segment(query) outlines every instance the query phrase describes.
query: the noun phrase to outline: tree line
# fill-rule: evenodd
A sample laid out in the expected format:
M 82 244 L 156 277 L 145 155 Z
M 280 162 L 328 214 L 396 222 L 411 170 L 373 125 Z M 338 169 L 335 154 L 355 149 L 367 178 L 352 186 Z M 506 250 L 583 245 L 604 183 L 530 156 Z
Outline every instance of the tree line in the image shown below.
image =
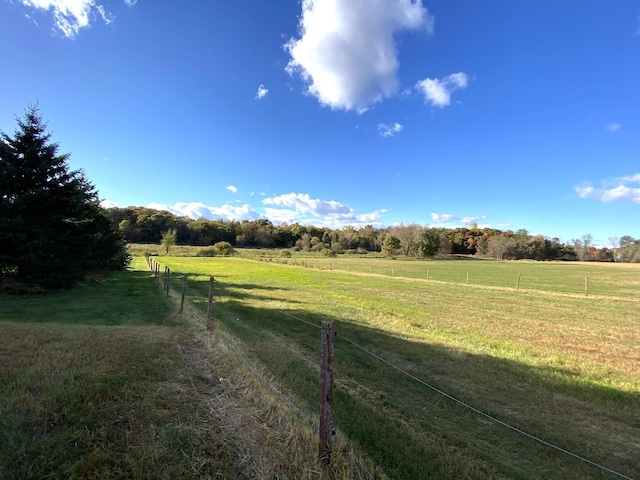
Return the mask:
M 195 219 L 145 207 L 108 208 L 109 214 L 129 243 L 159 244 L 169 234 L 178 245 L 208 246 L 224 241 L 235 247 L 241 247 L 297 249 L 301 251 L 341 253 L 355 253 L 380 252 L 390 255 L 425 257 L 452 255 L 475 255 L 499 259 L 564 260 L 640 262 L 640 240 L 627 236 L 611 239 L 611 247 L 594 248 L 591 235 L 585 235 L 568 243 L 562 243 L 557 239 L 531 234 L 523 229 L 515 231 L 480 227 L 475 224 L 457 228 L 432 228 L 410 223 L 380 228 L 369 225 L 359 228 L 348 226 L 338 229 L 293 223 L 283 223 L 275 225 L 267 219 L 235 221 Z

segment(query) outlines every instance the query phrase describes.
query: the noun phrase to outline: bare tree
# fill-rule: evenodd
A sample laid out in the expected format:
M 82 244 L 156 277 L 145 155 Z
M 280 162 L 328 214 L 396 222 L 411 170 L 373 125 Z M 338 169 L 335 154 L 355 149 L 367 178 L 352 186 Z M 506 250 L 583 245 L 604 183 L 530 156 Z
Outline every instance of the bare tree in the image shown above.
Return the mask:
M 502 234 L 491 237 L 488 242 L 488 247 L 489 255 L 497 259 L 495 260 L 502 260 L 505 254 L 511 247 L 515 246 L 516 243 L 514 239 L 508 236 Z
M 421 226 L 415 223 L 402 223 L 392 228 L 391 234 L 400 240 L 401 244 L 400 252 L 406 256 L 410 255 L 414 249 L 416 241 L 418 238 L 422 230 Z

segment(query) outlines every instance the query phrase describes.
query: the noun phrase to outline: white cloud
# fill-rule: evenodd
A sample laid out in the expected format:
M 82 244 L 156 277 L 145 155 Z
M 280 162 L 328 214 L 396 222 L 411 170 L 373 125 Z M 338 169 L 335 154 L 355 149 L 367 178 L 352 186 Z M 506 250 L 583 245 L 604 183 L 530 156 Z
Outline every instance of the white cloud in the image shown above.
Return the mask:
M 356 226 L 375 225 L 381 225 L 380 216 L 387 210 L 380 210 L 364 214 L 355 214 L 353 209 L 339 202 L 333 201 L 325 201 L 311 198 L 308 194 L 291 193 L 264 199 L 262 204 L 273 206 L 265 208 L 266 216 L 273 221 L 290 223 L 297 222 L 303 224 L 312 224 L 318 226 L 325 226 L 333 228 L 341 228 L 348 225 Z
M 440 226 L 457 226 L 468 225 L 472 223 L 477 223 L 482 220 L 486 220 L 486 215 L 478 216 L 467 216 L 465 217 L 448 214 L 443 214 L 431 213 L 431 218 L 434 223 Z
M 429 103 L 433 106 L 442 108 L 450 104 L 451 95 L 457 90 L 466 88 L 469 81 L 468 75 L 462 72 L 457 72 L 441 78 L 427 78 L 417 82 L 415 88 L 423 94 L 426 103 Z
M 360 227 L 367 225 L 382 226 L 380 218 L 387 210 L 381 210 L 357 215 L 350 207 L 335 201 L 324 201 L 317 199 L 311 199 L 309 195 L 292 193 L 263 199 L 262 203 L 267 206 L 260 213 L 247 204 L 237 206 L 226 204 L 219 207 L 208 206 L 200 202 L 178 202 L 171 206 L 166 204 L 152 203 L 148 204 L 148 208 L 167 211 L 179 216 L 186 216 L 194 219 L 203 218 L 211 220 L 223 219 L 229 221 L 256 220 L 260 218 L 266 218 L 275 223 L 297 223 L 322 227 L 339 228 L 349 225 Z M 115 202 L 102 201 L 104 207 L 118 206 Z
M 236 187 L 232 185 L 229 185 L 225 188 L 228 190 L 234 193 L 238 193 L 236 192 L 238 191 Z
M 52 13 L 55 27 L 65 38 L 74 38 L 82 29 L 90 26 L 92 20 L 99 16 L 106 25 L 110 24 L 115 20 L 115 16 L 108 11 L 103 5 L 97 5 L 95 0 L 19 0 L 24 5 L 35 9 L 47 11 Z M 125 4 L 130 7 L 136 4 L 137 0 L 125 0 Z
M 630 201 L 634 203 L 640 204 L 640 173 L 635 175 L 625 176 L 606 180 L 602 182 L 602 186 L 598 188 L 588 184 L 577 187 L 574 190 L 580 198 L 598 200 L 606 203 L 618 201 Z
M 106 199 L 100 201 L 100 205 L 101 207 L 106 209 L 113 208 L 117 208 L 120 206 L 114 201 Z
M 605 126 L 605 130 L 614 133 L 621 129 L 622 125 L 619 123 L 610 123 L 606 125 Z
M 105 10 L 104 6 L 99 4 L 96 8 L 98 11 L 101 17 L 105 23 L 107 25 L 111 24 L 115 19 L 115 16 L 109 12 Z
M 376 103 L 396 94 L 398 90 L 397 72 L 399 65 L 397 48 L 394 36 L 402 31 L 422 29 L 428 32 L 433 31 L 433 19 L 422 4 L 422 0 L 303 0 L 299 26 L 299 39 L 292 38 L 283 46 L 291 57 L 286 68 L 288 74 L 298 73 L 307 85 L 307 92 L 317 98 L 320 103 L 333 109 L 364 111 Z
M 240 206 L 236 206 L 225 204 L 219 207 L 208 206 L 199 202 L 190 202 L 188 203 L 178 202 L 172 206 L 164 204 L 151 203 L 147 206 L 153 209 L 164 210 L 179 216 L 187 216 L 194 219 L 203 218 L 213 220 L 222 219 L 230 221 L 233 220 L 257 220 L 261 216 L 247 204 Z
M 260 84 L 257 91 L 255 98 L 255 99 L 259 100 L 262 99 L 268 94 L 269 90 L 266 88 L 265 88 L 263 84 Z
M 393 125 L 389 125 L 382 123 L 378 124 L 378 131 L 382 137 L 393 137 L 397 133 L 402 132 L 404 126 L 396 122 Z

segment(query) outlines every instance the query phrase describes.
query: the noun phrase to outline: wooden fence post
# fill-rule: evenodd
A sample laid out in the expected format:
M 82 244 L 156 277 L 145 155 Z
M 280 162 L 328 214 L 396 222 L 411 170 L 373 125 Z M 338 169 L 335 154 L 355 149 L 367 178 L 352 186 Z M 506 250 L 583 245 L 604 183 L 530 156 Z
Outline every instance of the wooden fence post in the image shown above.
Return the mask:
M 183 283 L 181 296 L 181 300 L 180 313 L 183 313 L 185 301 L 185 297 L 187 284 L 187 277 L 186 274 L 183 278 Z
M 466 276 L 466 282 L 468 286 L 469 283 L 469 272 L 467 269 Z
M 517 281 L 516 286 L 516 290 L 520 289 L 519 288 L 521 276 L 521 273 L 518 273 Z
M 166 278 L 165 283 L 166 295 L 169 296 L 170 288 L 170 268 L 168 267 L 166 267 Z
M 588 296 L 588 291 L 589 287 L 588 276 L 585 276 L 585 296 Z
M 210 277 L 209 286 L 208 303 L 207 316 L 207 321 L 206 326 L 208 330 L 211 327 L 212 321 L 212 309 L 214 298 L 214 284 L 215 280 L 213 276 Z
M 430 279 L 430 275 L 429 268 L 427 268 L 427 281 L 431 280 Z
M 333 422 L 332 418 L 333 410 L 333 392 L 334 388 L 333 367 L 334 335 L 333 322 L 322 321 L 321 348 L 321 365 L 320 388 L 320 440 L 318 458 L 321 463 L 325 466 L 329 466 L 332 450 Z

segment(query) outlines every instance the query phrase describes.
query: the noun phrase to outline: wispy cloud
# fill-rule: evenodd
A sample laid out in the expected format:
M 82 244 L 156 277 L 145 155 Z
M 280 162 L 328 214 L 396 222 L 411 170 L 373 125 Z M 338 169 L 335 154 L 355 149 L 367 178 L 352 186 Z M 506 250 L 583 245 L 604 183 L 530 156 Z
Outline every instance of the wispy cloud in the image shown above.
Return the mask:
M 257 92 L 255 96 L 255 99 L 259 100 L 262 99 L 268 94 L 269 90 L 262 84 L 260 84 L 258 88 Z
M 378 124 L 377 128 L 379 133 L 383 137 L 393 137 L 397 133 L 401 132 L 404 127 L 399 123 L 396 122 L 390 125 L 382 123 Z
M 97 5 L 95 0 L 19 0 L 22 4 L 28 7 L 49 12 L 53 15 L 54 27 L 57 30 L 66 38 L 73 38 L 77 36 L 81 29 L 88 27 L 95 18 L 101 18 L 104 23 L 108 25 L 115 21 L 115 16 L 102 5 Z M 126 5 L 130 7 L 136 4 L 137 0 L 124 0 Z
M 606 125 L 605 126 L 605 130 L 614 133 L 621 129 L 622 127 L 623 126 L 619 123 L 610 123 Z
M 273 221 L 282 222 L 308 224 L 333 228 L 339 228 L 349 225 L 355 226 L 376 225 L 381 225 L 380 216 L 387 210 L 380 210 L 363 214 L 356 214 L 352 208 L 339 202 L 313 199 L 307 194 L 295 193 L 290 193 L 274 197 L 266 198 L 262 201 L 264 205 L 271 206 L 265 208 L 266 217 Z
M 626 176 L 609 179 L 603 181 L 601 187 L 595 187 L 588 183 L 574 189 L 580 198 L 598 200 L 606 203 L 618 201 L 630 201 L 634 203 L 640 204 L 640 173 L 634 175 Z
M 466 88 L 469 81 L 468 75 L 462 72 L 457 72 L 441 78 L 426 78 L 417 82 L 415 88 L 423 94 L 425 101 L 433 106 L 442 108 L 446 106 L 450 105 L 451 95 L 457 90 Z
M 445 226 L 449 227 L 458 226 L 468 225 L 472 223 L 477 223 L 480 221 L 486 220 L 486 215 L 478 216 L 458 216 L 445 213 L 443 214 L 431 213 L 431 218 L 433 223 L 441 226 Z
M 226 186 L 226 189 L 234 193 L 237 193 L 238 189 L 234 186 L 233 185 L 230 185 Z
M 105 24 L 108 25 L 112 23 L 115 19 L 116 17 L 108 11 L 105 9 L 103 5 L 97 5 L 96 8 Z
M 303 0 L 299 26 L 299 38 L 292 38 L 283 46 L 291 57 L 286 69 L 289 74 L 299 74 L 307 86 L 307 92 L 316 98 L 322 105 L 335 109 L 364 111 L 384 99 L 395 95 L 398 90 L 397 72 L 399 67 L 397 47 L 394 36 L 403 31 L 420 29 L 430 33 L 433 29 L 433 19 L 422 4 L 422 0 L 323 0 Z
M 172 206 L 164 204 L 150 203 L 148 207 L 154 209 L 167 211 L 179 216 L 187 216 L 194 219 L 203 218 L 211 220 L 223 219 L 228 221 L 237 220 L 256 220 L 261 217 L 250 205 L 246 204 L 240 206 L 236 206 L 225 204 L 219 207 L 208 206 L 203 203 L 197 202 L 190 202 L 186 203 L 178 202 Z

